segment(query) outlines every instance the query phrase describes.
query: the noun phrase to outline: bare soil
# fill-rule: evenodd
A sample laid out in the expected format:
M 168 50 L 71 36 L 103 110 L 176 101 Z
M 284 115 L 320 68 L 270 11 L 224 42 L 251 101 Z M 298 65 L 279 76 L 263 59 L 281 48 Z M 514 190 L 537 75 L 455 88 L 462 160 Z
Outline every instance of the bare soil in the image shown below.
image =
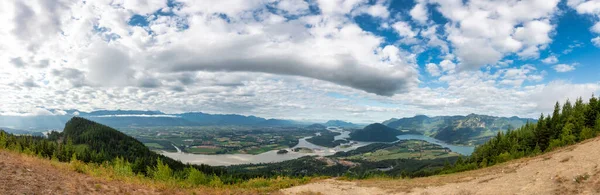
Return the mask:
M 162 192 L 156 189 L 149 188 L 148 186 L 138 186 L 116 181 L 106 181 L 68 170 L 64 170 L 51 164 L 51 161 L 28 156 L 11 152 L 0 150 L 0 194 L 10 195 L 11 194 L 161 194 Z
M 304 185 L 281 190 L 283 194 L 339 194 L 350 195 L 403 194 L 435 195 L 440 194 L 461 194 L 465 195 L 478 194 L 600 194 L 600 138 L 595 138 L 576 145 L 563 148 L 553 152 L 535 157 L 516 160 L 483 169 L 453 174 L 412 179 L 373 179 L 353 181 L 345 181 L 330 179 Z

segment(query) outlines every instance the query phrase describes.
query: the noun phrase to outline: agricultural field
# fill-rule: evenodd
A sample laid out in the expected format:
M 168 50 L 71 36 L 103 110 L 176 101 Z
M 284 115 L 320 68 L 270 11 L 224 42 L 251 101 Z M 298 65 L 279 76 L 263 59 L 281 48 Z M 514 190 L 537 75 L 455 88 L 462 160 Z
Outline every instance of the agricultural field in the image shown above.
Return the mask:
M 375 149 L 361 153 L 355 154 L 343 158 L 341 159 L 354 160 L 364 160 L 373 162 L 394 159 L 413 159 L 422 160 L 443 158 L 450 157 L 456 157 L 460 154 L 451 151 L 438 145 L 429 143 L 424 141 L 416 140 L 409 140 L 407 141 L 401 141 L 379 149 Z
M 271 127 L 261 128 L 230 126 L 202 126 L 200 127 L 166 127 L 132 128 L 123 131 L 134 137 L 142 142 L 148 147 L 153 150 L 175 152 L 175 146 L 184 152 L 188 153 L 203 154 L 258 154 L 273 150 L 283 149 L 292 147 L 298 144 L 298 139 L 309 136 L 313 136 L 319 130 L 309 130 L 302 128 L 284 127 Z

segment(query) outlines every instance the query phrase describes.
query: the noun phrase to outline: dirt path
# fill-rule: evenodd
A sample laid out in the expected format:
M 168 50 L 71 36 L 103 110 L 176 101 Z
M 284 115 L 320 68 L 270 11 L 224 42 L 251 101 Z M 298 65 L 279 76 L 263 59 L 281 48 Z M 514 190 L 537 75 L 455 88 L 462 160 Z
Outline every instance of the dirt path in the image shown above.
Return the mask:
M 376 179 L 349 182 L 330 179 L 305 185 L 282 190 L 283 194 L 342 194 L 346 195 L 379 194 L 489 194 L 600 194 L 600 137 L 577 145 L 561 149 L 554 152 L 536 157 L 514 161 L 500 165 L 478 170 L 455 174 L 422 178 L 402 180 Z
M 49 161 L 10 152 L 0 151 L 0 194 L 6 195 L 13 194 L 160 194 L 160 191 L 144 186 L 138 186 L 121 182 L 113 181 L 105 181 L 67 170 L 63 170 L 52 165 Z

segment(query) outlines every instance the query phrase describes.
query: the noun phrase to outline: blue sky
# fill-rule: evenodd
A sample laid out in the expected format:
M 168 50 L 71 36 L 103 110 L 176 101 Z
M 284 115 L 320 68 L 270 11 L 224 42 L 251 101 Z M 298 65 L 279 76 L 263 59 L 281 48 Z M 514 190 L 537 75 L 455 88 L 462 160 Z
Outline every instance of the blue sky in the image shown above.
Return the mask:
M 0 93 L 9 95 L 0 97 L 0 115 L 16 115 L 63 114 L 59 110 L 74 109 L 89 111 L 101 109 L 125 109 L 160 110 L 169 113 L 196 111 L 212 113 L 234 113 L 273 118 L 312 120 L 342 119 L 357 122 L 372 122 L 418 114 L 435 115 L 450 115 L 475 113 L 503 116 L 538 117 L 539 113 L 551 110 L 554 102 L 600 93 L 600 69 L 597 64 L 600 54 L 600 0 L 525 0 L 521 1 L 403 0 L 248 0 L 202 1 L 183 0 L 113 1 L 108 2 L 67 0 L 51 4 L 29 1 L 8 0 L 0 3 L 0 33 L 6 41 L 0 42 Z

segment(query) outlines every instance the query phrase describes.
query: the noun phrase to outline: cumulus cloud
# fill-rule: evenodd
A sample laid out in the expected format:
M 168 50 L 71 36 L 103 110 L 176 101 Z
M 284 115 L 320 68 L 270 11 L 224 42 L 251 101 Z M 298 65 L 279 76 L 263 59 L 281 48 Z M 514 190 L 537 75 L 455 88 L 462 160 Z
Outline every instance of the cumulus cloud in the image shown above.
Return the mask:
M 551 40 L 548 36 L 554 28 L 549 19 L 553 16 L 557 9 L 558 0 L 510 1 L 473 1 L 466 3 L 462 1 L 452 1 L 430 0 L 429 3 L 439 5 L 438 10 L 450 21 L 445 30 L 449 33 L 447 38 L 456 49 L 455 53 L 460 61 L 461 69 L 476 69 L 485 65 L 495 64 L 507 55 L 515 53 L 524 58 L 537 58 L 540 49 L 544 48 Z
M 419 2 L 409 11 L 410 15 L 413 19 L 421 24 L 426 24 L 428 19 L 428 14 L 426 4 Z
M 392 25 L 392 27 L 400 36 L 405 37 L 411 38 L 417 35 L 417 33 L 413 31 L 411 25 L 406 22 L 402 21 L 398 21 Z
M 576 10 L 578 14 L 590 15 L 596 18 L 596 19 L 600 19 L 600 1 L 596 0 L 568 0 L 567 3 L 568 6 Z M 593 33 L 600 34 L 600 22 L 596 22 L 590 29 Z M 600 47 L 600 37 L 596 37 L 596 38 L 591 39 L 591 41 L 596 47 Z
M 550 56 L 549 56 L 541 61 L 544 63 L 547 64 L 554 64 L 558 62 L 558 60 L 556 56 L 552 55 Z
M 441 72 L 439 68 L 436 64 L 432 63 L 428 63 L 426 66 L 426 69 L 428 73 L 432 76 L 440 76 L 441 74 Z
M 596 37 L 591 40 L 591 41 L 596 47 L 600 47 L 600 36 L 598 37 Z
M 307 13 L 309 10 L 309 5 L 306 1 L 302 0 L 283 0 L 278 2 L 277 1 L 276 7 L 281 10 L 285 11 L 287 14 L 294 15 L 298 15 Z
M 557 72 L 561 73 L 568 72 L 575 70 L 575 65 L 563 64 L 559 64 L 554 66 L 553 65 L 553 69 Z
M 383 118 L 408 116 L 420 113 L 439 115 L 477 113 L 507 116 L 537 116 L 541 108 L 538 103 L 542 97 L 557 90 L 576 88 L 578 92 L 598 90 L 597 84 L 541 83 L 546 73 L 530 65 L 522 65 L 518 59 L 531 59 L 545 53 L 555 27 L 556 1 L 539 0 L 527 1 L 459 1 L 419 0 L 402 12 L 389 8 L 390 1 L 344 0 L 251 0 L 207 1 L 179 0 L 169 8 L 166 0 L 78 1 L 62 0 L 34 1 L 0 0 L 0 35 L 4 38 L 0 44 L 0 108 L 1 113 L 62 114 L 55 110 L 38 110 L 39 106 L 89 111 L 97 109 L 142 109 L 161 110 L 168 113 L 191 111 L 250 114 L 266 117 L 287 117 L 298 119 L 342 118 L 365 122 L 377 121 Z M 365 29 L 356 18 L 365 15 L 381 30 Z M 429 73 L 442 87 L 429 87 L 418 79 Z M 436 23 L 430 13 L 446 18 L 447 23 Z M 332 97 L 327 93 L 342 93 L 347 99 Z M 148 23 L 131 25 L 132 17 Z M 550 56 L 540 61 L 557 63 Z M 439 63 L 417 64 L 422 59 Z M 571 50 L 582 44 L 573 42 Z M 399 36 L 386 36 L 394 32 Z M 487 70 L 477 70 L 484 65 Z

